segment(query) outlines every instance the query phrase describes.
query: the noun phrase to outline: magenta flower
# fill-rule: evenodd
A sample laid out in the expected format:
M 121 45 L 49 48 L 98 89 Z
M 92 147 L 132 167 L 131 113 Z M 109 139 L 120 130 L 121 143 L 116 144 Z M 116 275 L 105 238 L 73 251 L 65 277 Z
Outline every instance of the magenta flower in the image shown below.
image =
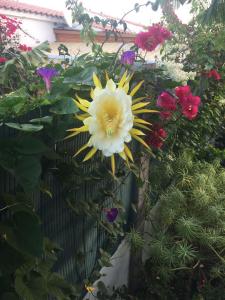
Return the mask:
M 135 59 L 135 52 L 131 50 L 123 52 L 123 54 L 121 56 L 121 63 L 125 65 L 128 64 L 128 65 L 132 65 L 134 63 Z
M 105 209 L 106 213 L 106 217 L 109 222 L 111 223 L 115 221 L 118 215 L 118 209 L 116 208 L 112 208 L 108 209 Z
M 166 92 L 162 92 L 158 98 L 157 101 L 157 106 L 162 107 L 162 108 L 167 110 L 172 111 L 176 110 L 176 99 L 168 93 Z
M 58 71 L 54 68 L 42 67 L 37 69 L 37 74 L 42 77 L 45 83 L 46 87 L 46 88 L 48 92 L 49 93 L 51 89 L 51 79 L 56 76 L 58 75 Z

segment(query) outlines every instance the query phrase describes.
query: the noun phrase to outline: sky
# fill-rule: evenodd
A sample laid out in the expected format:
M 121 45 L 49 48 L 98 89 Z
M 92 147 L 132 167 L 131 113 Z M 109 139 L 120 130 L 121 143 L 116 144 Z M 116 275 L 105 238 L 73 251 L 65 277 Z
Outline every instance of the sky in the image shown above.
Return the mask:
M 127 12 L 132 9 L 137 2 L 140 4 L 148 2 L 145 0 L 82 0 L 84 6 L 95 11 L 100 12 L 116 17 L 120 18 Z M 152 23 L 159 22 L 161 16 L 160 9 L 156 12 L 151 10 L 150 6 L 142 8 L 138 13 L 134 12 L 130 14 L 124 19 L 133 21 L 145 25 L 149 25 Z M 52 9 L 65 11 L 65 0 L 19 0 L 19 2 L 24 2 L 40 6 L 47 7 Z M 191 17 L 189 12 L 190 6 L 186 5 L 181 7 L 176 12 L 179 18 L 185 23 L 189 21 Z M 68 13 L 65 14 L 68 15 Z

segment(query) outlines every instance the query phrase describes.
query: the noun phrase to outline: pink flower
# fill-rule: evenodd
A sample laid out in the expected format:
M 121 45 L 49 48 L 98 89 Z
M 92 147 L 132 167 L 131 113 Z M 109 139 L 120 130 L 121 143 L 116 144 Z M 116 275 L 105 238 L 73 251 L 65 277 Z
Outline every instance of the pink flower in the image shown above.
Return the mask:
M 163 146 L 163 142 L 166 137 L 167 137 L 167 133 L 160 125 L 156 124 L 153 127 L 152 131 L 150 132 L 149 133 L 146 138 L 146 143 L 152 147 L 155 148 L 159 149 Z
M 176 110 L 177 106 L 176 105 L 176 99 L 169 94 L 170 93 L 164 92 L 162 93 L 161 93 L 157 100 L 157 106 L 161 107 L 167 110 L 173 111 Z
M 160 118 L 163 120 L 169 120 L 171 118 L 172 114 L 172 112 L 170 111 L 161 111 L 160 114 Z
M 214 69 L 213 69 L 206 74 L 208 78 L 214 78 L 216 80 L 220 80 L 221 79 L 221 75 Z
M 20 44 L 18 48 L 20 50 L 26 52 L 32 51 L 32 47 L 30 47 L 24 44 Z
M 170 31 L 163 27 L 159 24 L 153 24 L 153 25 L 149 27 L 148 31 L 138 33 L 135 39 L 135 44 L 140 48 L 147 51 L 153 51 L 158 45 L 163 43 L 165 40 L 169 39 L 172 35 L 172 33 Z
M 179 86 L 175 88 L 175 92 L 176 96 L 179 98 L 179 102 L 181 105 L 183 101 L 184 102 L 185 101 L 187 96 L 191 93 L 190 87 L 187 85 L 185 86 Z
M 198 106 L 196 105 L 190 104 L 186 104 L 188 105 L 183 106 L 182 111 L 183 115 L 187 117 L 190 120 L 194 119 L 197 116 L 198 112 Z
M 5 63 L 8 59 L 4 57 L 0 57 L 0 63 Z

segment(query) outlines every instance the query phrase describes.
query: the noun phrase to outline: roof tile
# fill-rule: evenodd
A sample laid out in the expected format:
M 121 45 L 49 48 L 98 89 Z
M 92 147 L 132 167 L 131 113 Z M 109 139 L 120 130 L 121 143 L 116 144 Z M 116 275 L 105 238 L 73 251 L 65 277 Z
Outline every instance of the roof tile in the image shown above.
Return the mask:
M 3 8 L 13 10 L 20 11 L 37 14 L 45 15 L 53 17 L 58 17 L 62 18 L 64 16 L 63 13 L 63 12 L 50 9 L 33 5 L 25 3 L 15 1 L 11 0 L 1 0 L 0 3 L 0 8 Z

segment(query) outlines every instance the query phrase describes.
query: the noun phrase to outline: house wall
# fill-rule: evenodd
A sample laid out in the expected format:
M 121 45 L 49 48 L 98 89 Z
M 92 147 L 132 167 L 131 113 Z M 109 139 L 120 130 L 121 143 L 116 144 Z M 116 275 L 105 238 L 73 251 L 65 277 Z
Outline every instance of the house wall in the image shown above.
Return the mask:
M 18 19 L 22 21 L 22 23 L 21 27 L 24 31 L 26 33 L 20 33 L 20 42 L 21 44 L 25 44 L 29 46 L 34 46 L 38 44 L 47 40 L 51 43 L 55 41 L 56 39 L 55 34 L 53 28 L 54 28 L 56 23 L 57 23 L 57 25 L 61 23 L 62 24 L 64 23 L 62 18 L 46 16 L 37 14 L 22 12 L 10 10 L 2 9 L 0 9 L 0 14 L 2 14 L 6 15 L 10 17 L 15 17 Z

